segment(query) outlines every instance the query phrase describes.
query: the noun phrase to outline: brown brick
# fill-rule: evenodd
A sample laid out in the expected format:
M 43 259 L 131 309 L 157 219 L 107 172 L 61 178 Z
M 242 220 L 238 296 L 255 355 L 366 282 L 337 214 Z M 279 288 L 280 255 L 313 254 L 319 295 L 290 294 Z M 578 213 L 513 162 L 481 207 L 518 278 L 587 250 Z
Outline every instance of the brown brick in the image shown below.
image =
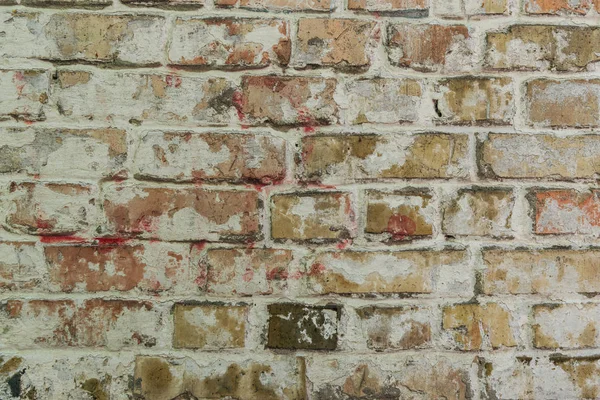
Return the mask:
M 507 70 L 517 69 L 538 70 L 574 71 L 585 70 L 587 66 L 599 61 L 600 45 L 596 45 L 600 37 L 600 29 L 589 27 L 570 27 L 543 25 L 513 25 L 503 32 L 491 32 L 487 34 L 486 45 L 487 49 L 486 56 L 487 65 L 494 69 Z M 522 56 L 524 54 L 531 55 L 526 57 Z
M 339 192 L 314 192 L 302 193 L 279 194 L 272 197 L 271 218 L 271 233 L 274 240 L 298 240 L 331 241 L 352 238 L 356 233 L 356 221 L 350 194 Z
M 169 64 L 173 65 L 208 68 L 224 68 L 229 69 L 265 67 L 271 64 L 284 66 L 288 64 L 291 54 L 291 44 L 289 36 L 289 23 L 283 20 L 239 18 L 186 18 L 178 17 L 175 22 L 173 36 L 168 49 Z
M 104 209 L 108 219 L 109 226 L 115 233 L 146 238 L 161 238 L 167 240 L 244 240 L 256 237 L 259 231 L 259 208 L 257 193 L 253 191 L 211 190 L 199 188 L 186 188 L 178 189 L 124 185 L 108 186 L 105 191 Z
M 440 100 L 434 100 L 434 107 L 438 117 L 436 121 L 440 123 L 464 125 L 507 125 L 511 123 L 514 115 L 512 79 L 504 77 L 459 77 L 440 80 L 435 88 Z
M 50 76 L 47 70 L 32 70 L 0 69 L 0 91 L 3 95 L 0 99 L 0 122 L 11 119 L 27 121 L 41 121 L 46 119 L 44 109 L 44 104 L 48 103 L 48 98 L 50 86 Z
M 379 235 L 379 238 L 391 242 L 431 237 L 433 233 L 433 221 L 435 214 L 435 209 L 432 203 L 432 195 L 427 191 L 386 192 L 372 191 L 367 191 L 367 209 L 365 233 Z
M 3 312 L 0 318 L 4 327 L 2 334 L 3 342 L 13 348 L 42 347 L 104 347 L 115 350 L 125 347 L 138 346 L 154 347 L 157 343 L 161 326 L 161 311 L 150 303 L 133 300 L 116 300 L 91 299 L 81 302 L 70 300 L 10 300 L 3 304 Z
M 175 348 L 214 349 L 243 348 L 245 344 L 246 326 L 248 307 L 244 305 L 226 305 L 206 303 L 195 304 L 191 303 L 180 303 L 174 305 L 173 310 L 174 325 L 173 344 Z
M 372 79 L 362 78 L 346 82 L 346 96 L 347 106 L 344 119 L 347 124 L 354 124 L 375 123 L 392 124 L 414 122 L 418 119 L 419 109 L 421 105 L 422 87 L 419 81 L 407 78 L 399 79 L 378 78 Z
M 539 234 L 591 234 L 595 235 L 599 232 L 600 220 L 600 202 L 598 198 L 600 194 L 597 190 L 578 192 L 574 190 L 566 189 L 559 189 L 557 190 L 541 190 L 533 191 L 530 196 L 530 200 L 534 209 L 534 233 Z
M 548 304 L 538 305 L 533 307 L 533 320 L 532 325 L 534 337 L 533 340 L 534 347 L 544 349 L 571 348 L 575 349 L 588 348 L 594 348 L 600 345 L 598 322 L 600 315 L 600 309 L 597 304 L 589 303 L 578 304 L 574 303 L 568 304 Z
M 393 294 L 423 294 L 441 292 L 455 292 L 461 293 L 461 281 L 464 281 L 467 255 L 465 251 L 448 249 L 439 251 L 429 250 L 425 251 L 417 250 L 393 252 L 385 251 L 363 251 L 325 252 L 317 255 L 309 261 L 307 275 L 307 284 L 310 291 L 316 294 L 355 294 L 359 295 L 376 294 L 388 295 Z
M 72 245 L 50 246 L 44 248 L 44 253 L 48 267 L 50 286 L 52 291 L 71 292 L 97 292 L 113 290 L 122 291 L 137 290 L 156 292 L 176 290 L 178 285 L 182 285 L 186 283 L 189 262 L 186 248 L 176 244 L 149 243 L 134 245 L 123 244 L 120 240 L 107 240 L 108 244 L 92 245 Z
M 358 11 L 365 11 L 381 13 L 389 13 L 395 15 L 411 17 L 426 17 L 429 12 L 429 0 L 348 0 L 348 9 Z
M 561 137 L 543 134 L 528 135 L 508 134 L 489 134 L 487 140 L 479 142 L 479 169 L 483 175 L 492 178 L 538 178 L 564 180 L 583 178 L 590 179 L 595 179 L 600 172 L 600 136 L 594 135 L 588 135 Z
M 284 303 L 268 305 L 269 318 L 268 327 L 267 347 L 272 349 L 315 350 L 336 350 L 338 341 L 338 324 L 341 312 L 341 307 L 332 305 L 328 306 L 312 306 L 300 304 Z
M 333 97 L 337 82 L 333 79 L 309 77 L 248 76 L 244 76 L 242 80 L 242 93 L 236 97 L 235 101 L 239 116 L 243 123 L 258 125 L 267 123 L 278 126 L 297 125 L 325 125 L 337 122 L 338 107 Z
M 45 280 L 44 255 L 41 247 L 32 242 L 14 242 L 2 241 L 0 244 L 0 291 L 24 291 L 37 288 L 43 284 Z
M 600 125 L 600 80 L 594 79 L 557 80 L 541 79 L 535 79 L 526 83 L 526 116 L 528 124 L 536 127 L 577 128 L 596 127 Z
M 231 398 L 249 400 L 306 400 L 305 362 L 303 357 L 283 356 L 266 357 L 253 354 L 251 359 L 235 360 L 221 353 L 215 361 L 208 361 L 199 357 L 198 361 L 190 358 L 178 358 L 174 359 L 151 356 L 136 356 L 133 380 L 134 384 L 133 392 L 138 397 L 148 400 L 161 400 L 190 397 L 208 399 Z
M 455 71 L 469 71 L 473 66 L 474 55 L 469 30 L 465 25 L 440 25 L 426 24 L 420 25 L 403 23 L 388 25 L 386 47 L 389 61 L 392 65 L 424 72 Z
M 87 185 L 59 183 L 17 182 L 12 181 L 3 195 L 3 202 L 7 214 L 6 223 L 11 227 L 25 233 L 43 235 L 69 235 L 95 229 L 97 221 L 97 215 L 95 203 L 96 191 L 94 187 Z
M 595 248 L 577 250 L 565 249 L 517 250 L 495 249 L 491 248 L 483 250 L 483 262 L 486 267 L 482 275 L 482 289 L 485 294 L 541 294 L 554 297 L 558 295 L 575 293 L 594 294 L 600 292 L 600 269 L 596 268 L 600 255 L 600 250 Z
M 524 9 L 525 13 L 536 15 L 584 15 L 593 9 L 600 10 L 600 3 L 596 0 L 579 0 L 575 2 L 567 0 L 525 0 L 524 5 Z
M 367 339 L 367 347 L 374 350 L 380 351 L 390 349 L 409 349 L 429 347 L 431 343 L 431 323 L 433 319 L 431 311 L 425 308 L 413 306 L 393 307 L 389 307 L 370 306 L 358 309 L 357 312 L 361 321 L 361 326 L 364 334 Z
M 468 174 L 467 158 L 468 146 L 468 136 L 459 134 L 426 133 L 413 135 L 405 134 L 371 135 L 329 135 L 307 136 L 302 139 L 301 172 L 303 180 L 332 184 L 383 178 L 417 179 L 446 178 L 465 178 Z
M 127 157 L 126 131 L 117 129 L 44 129 L 0 128 L 0 173 L 16 173 L 21 172 L 44 179 L 49 177 L 81 179 L 98 178 L 110 178 L 121 175 L 125 177 L 124 163 Z
M 444 307 L 443 312 L 443 322 L 442 327 L 446 334 L 451 338 L 452 346 L 462 350 L 468 350 L 497 349 L 505 347 L 515 347 L 517 343 L 517 334 L 512 326 L 512 315 L 504 306 L 496 303 L 478 304 L 471 304 L 467 303 Z
M 250 182 L 268 183 L 282 181 L 286 176 L 286 148 L 284 140 L 273 136 L 248 134 L 228 134 L 177 132 L 164 132 L 152 131 L 144 134 L 135 154 L 136 179 L 184 182 L 207 181 Z
M 460 189 L 450 200 L 444 210 L 442 228 L 444 234 L 452 236 L 469 236 L 512 237 L 513 233 L 511 220 L 515 199 L 511 190 L 500 188 L 471 188 L 467 189 Z
M 291 250 L 277 249 L 242 249 L 216 248 L 207 250 L 206 257 L 201 266 L 198 283 L 201 287 L 205 287 L 208 293 L 218 295 L 236 295 L 243 296 L 281 294 L 287 286 L 287 282 L 290 271 L 289 267 L 293 259 Z
M 216 6 L 227 7 L 239 7 L 245 9 L 260 11 L 266 10 L 292 12 L 293 11 L 318 11 L 325 12 L 334 10 L 334 2 L 331 0 L 215 0 Z
M 322 67 L 351 68 L 368 68 L 371 63 L 370 59 L 374 51 L 376 28 L 376 24 L 371 21 L 344 19 L 303 18 L 298 21 L 298 29 L 294 63 L 298 67 L 309 67 L 313 66 Z

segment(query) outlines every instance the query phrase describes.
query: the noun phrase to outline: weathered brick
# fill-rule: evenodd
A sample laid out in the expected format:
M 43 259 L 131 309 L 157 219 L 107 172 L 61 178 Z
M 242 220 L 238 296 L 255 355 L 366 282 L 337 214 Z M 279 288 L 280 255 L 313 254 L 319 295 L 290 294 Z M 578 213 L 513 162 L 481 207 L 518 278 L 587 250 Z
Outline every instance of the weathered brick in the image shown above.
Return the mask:
M 389 124 L 415 122 L 418 118 L 421 103 L 422 89 L 420 81 L 408 78 L 400 79 L 377 78 L 373 79 L 362 78 L 346 82 L 346 95 L 344 107 L 344 121 L 348 124 L 380 123 Z
M 264 10 L 281 11 L 318 11 L 325 12 L 334 10 L 334 4 L 333 0 L 215 0 L 216 6 L 227 7 L 239 7 L 245 9 L 260 11 Z
M 583 70 L 599 60 L 600 45 L 596 45 L 600 37 L 600 29 L 591 27 L 574 27 L 543 25 L 513 25 L 503 32 L 488 32 L 486 39 L 486 64 L 493 69 L 508 70 L 514 69 L 537 70 L 578 71 Z M 525 58 L 523 54 L 529 55 Z
M 423 356 L 405 356 L 398 353 L 387 355 L 370 355 L 318 358 L 307 364 L 307 378 L 312 384 L 312 400 L 323 400 L 370 399 L 433 399 L 464 400 L 472 398 L 474 386 L 469 377 L 470 364 L 454 357 L 431 354 L 427 357 Z
M 136 359 L 133 378 L 135 395 L 146 400 L 168 400 L 190 396 L 203 399 L 232 398 L 248 400 L 299 400 L 306 399 L 305 363 L 303 357 L 283 356 L 268 357 L 255 355 L 249 359 L 233 359 L 221 353 L 214 361 L 207 362 L 204 358 L 197 361 L 190 358 L 165 358 L 139 355 Z
M 526 116 L 528 124 L 536 127 L 577 128 L 596 127 L 600 125 L 600 80 L 592 79 L 559 80 L 541 79 L 534 79 L 526 83 Z
M 159 238 L 167 240 L 246 240 L 256 237 L 259 231 L 259 203 L 256 191 L 211 190 L 194 187 L 177 189 L 127 185 L 113 185 L 105 189 L 103 206 L 108 220 L 109 229 L 119 234 L 149 238 Z
M 433 318 L 429 309 L 415 306 L 389 307 L 370 306 L 358 309 L 357 312 L 361 320 L 361 328 L 367 340 L 367 347 L 374 350 L 380 351 L 390 349 L 404 349 L 425 348 L 431 346 L 431 325 Z
M 155 7 L 159 8 L 172 9 L 181 9 L 185 10 L 192 9 L 198 9 L 204 6 L 205 0 L 121 0 L 122 3 L 128 6 Z
M 5 33 L 2 52 L 9 57 L 24 57 L 55 61 L 77 61 L 131 65 L 157 65 L 161 62 L 167 35 L 165 19 L 157 16 L 108 15 L 84 13 L 44 13 L 20 11 L 12 14 L 1 15 L 0 19 L 7 20 L 2 27 Z
M 349 10 L 375 12 L 380 13 L 411 17 L 426 17 L 429 13 L 429 0 L 348 0 L 347 6 Z
M 27 121 L 41 121 L 46 119 L 44 106 L 48 101 L 48 97 L 50 89 L 50 74 L 44 70 L 36 70 L 0 69 L 0 92 L 2 95 L 0 98 L 0 121 L 11 119 Z M 0 16 L 1 20 L 6 16 Z
M 215 248 L 207 250 L 206 257 L 201 264 L 197 282 L 199 286 L 204 287 L 208 293 L 218 295 L 237 295 L 244 296 L 281 294 L 287 286 L 287 282 L 290 272 L 290 268 L 293 258 L 291 250 L 277 249 L 243 249 Z
M 22 291 L 35 289 L 42 285 L 45 279 L 45 268 L 43 251 L 41 247 L 32 242 L 14 242 L 2 241 L 0 244 L 0 291 Z
M 460 77 L 439 80 L 436 89 L 438 99 L 434 99 L 434 110 L 437 115 L 436 122 L 448 124 L 466 125 L 470 124 L 477 125 L 507 125 L 511 123 L 514 115 L 514 104 L 512 79 L 504 77 Z
M 298 31 L 293 64 L 298 67 L 327 67 L 363 69 L 368 68 L 371 63 L 371 58 L 374 51 L 376 30 L 377 25 L 371 21 L 344 19 L 305 18 L 298 21 Z
M 0 319 L 4 328 L 1 334 L 4 343 L 12 348 L 41 347 L 104 347 L 115 350 L 125 347 L 138 346 L 154 347 L 160 340 L 162 312 L 151 303 L 132 300 L 116 300 L 91 299 L 81 302 L 70 300 L 10 300 L 3 304 Z
M 536 398 L 536 393 L 535 380 L 537 373 L 546 374 L 552 374 L 552 371 L 546 371 L 538 370 L 538 358 L 535 359 L 527 355 L 520 355 L 495 353 L 492 357 L 478 358 L 479 376 L 483 377 L 482 398 L 513 399 L 523 399 L 532 400 Z M 542 396 L 538 398 L 546 398 Z M 542 378 L 539 383 L 542 383 Z
M 484 293 L 489 295 L 500 294 L 540 294 L 551 296 L 574 293 L 595 294 L 600 292 L 600 269 L 597 265 L 600 254 L 600 249 L 591 248 L 579 250 L 565 249 L 517 250 L 511 250 L 490 248 L 483 251 L 483 261 L 486 267 L 482 274 L 482 289 Z
M 555 396 L 563 398 L 580 398 L 591 399 L 600 397 L 600 358 L 598 355 L 574 357 L 559 355 L 550 356 L 550 362 L 554 368 L 547 368 L 549 374 L 542 374 L 543 384 L 539 386 L 548 389 L 540 395 L 550 397 Z
M 470 236 L 512 237 L 513 233 L 511 220 L 515 199 L 511 190 L 502 188 L 468 188 L 459 190 L 450 200 L 444 209 L 443 214 L 442 230 L 444 234 L 451 236 Z
M 487 139 L 479 142 L 479 170 L 482 175 L 492 178 L 538 178 L 564 180 L 583 178 L 588 179 L 595 179 L 600 172 L 600 136 L 594 135 L 588 135 L 561 137 L 543 134 L 528 135 L 508 134 L 494 134 L 490 133 Z
M 356 221 L 350 194 L 341 192 L 302 192 L 287 194 L 280 194 L 272 196 L 271 217 L 271 233 L 274 240 L 301 240 L 328 241 L 352 238 L 356 235 Z
M 534 347 L 545 349 L 570 348 L 578 349 L 581 348 L 594 348 L 600 345 L 598 321 L 600 317 L 600 309 L 598 304 L 590 303 L 584 303 L 580 304 L 572 303 L 567 304 L 544 304 L 533 306 L 533 320 L 532 324 L 533 332 L 533 341 Z
M 579 0 L 575 1 L 565 0 L 525 0 L 524 4 L 524 8 L 525 13 L 536 15 L 585 15 L 594 8 L 597 12 L 600 8 L 600 3 L 596 0 Z
M 467 135 L 457 134 L 426 133 L 422 134 L 352 135 L 323 135 L 307 136 L 302 139 L 302 150 L 301 159 L 302 165 L 301 176 L 303 180 L 332 184 L 384 178 L 418 179 L 441 178 L 464 178 L 468 175 L 467 154 L 469 145 Z
M 234 98 L 239 116 L 243 123 L 254 125 L 271 124 L 278 126 L 301 125 L 328 125 L 337 121 L 338 107 L 333 97 L 337 83 L 335 79 L 307 77 L 253 76 L 244 76 L 242 80 L 242 92 Z
M 367 208 L 365 233 L 378 235 L 380 239 L 392 242 L 430 237 L 433 233 L 433 222 L 435 211 L 430 191 L 414 191 L 394 192 L 368 191 L 366 196 Z
M 580 192 L 568 189 L 560 189 L 558 190 L 535 190 L 530 195 L 530 201 L 534 210 L 534 233 L 539 234 L 588 234 L 597 235 L 600 231 L 600 218 L 599 220 L 600 207 L 599 192 L 595 190 Z
M 41 178 L 47 177 L 84 179 L 93 178 L 101 179 L 127 175 L 124 169 L 124 163 L 127 157 L 126 131 L 117 129 L 48 129 L 0 128 L 0 172 L 5 174 L 22 172 Z
M 184 285 L 188 276 L 188 248 L 179 244 L 148 243 L 134 245 L 122 244 L 118 239 L 113 243 L 108 239 L 109 244 L 91 245 L 84 245 L 78 244 L 72 245 L 48 246 L 43 249 L 48 267 L 49 283 L 51 291 L 72 292 L 97 292 L 113 290 L 126 291 L 137 289 L 143 291 L 157 292 L 177 290 L 179 285 Z
M 513 326 L 513 318 L 509 310 L 497 303 L 478 304 L 472 303 L 467 303 L 443 307 L 442 329 L 451 342 L 450 346 L 463 350 L 499 349 L 505 347 L 516 347 L 518 335 Z
M 481 18 L 481 17 L 505 14 L 508 12 L 508 0 L 436 0 L 434 8 L 436 15 L 446 18 L 450 18 L 454 19 L 458 18 L 473 17 Z
M 284 66 L 288 64 L 291 56 L 291 43 L 289 35 L 289 23 L 283 20 L 239 18 L 186 18 L 178 17 L 175 22 L 172 39 L 169 45 L 168 52 L 169 61 L 170 65 L 189 66 L 208 68 L 256 68 L 265 67 L 271 64 Z
M 243 348 L 245 344 L 246 326 L 248 307 L 244 305 L 229 305 L 205 303 L 180 303 L 174 305 L 173 310 L 174 325 L 173 342 L 174 347 L 179 348 L 210 349 Z
M 181 76 L 169 74 L 127 72 L 110 70 L 100 70 L 88 71 L 61 69 L 57 71 L 57 83 L 54 88 L 54 97 L 58 111 L 64 117 L 76 120 L 84 119 L 95 120 L 120 121 L 138 124 L 151 121 L 175 125 L 189 123 L 197 125 L 218 125 L 227 124 L 235 113 L 233 98 L 235 90 L 233 84 L 224 78 L 214 77 L 208 78 L 200 76 Z
M 375 252 L 352 251 L 320 253 L 310 260 L 307 273 L 307 284 L 310 291 L 316 294 L 356 294 L 360 295 L 375 294 L 389 295 L 394 294 L 418 294 L 451 292 L 461 294 L 470 283 L 465 281 L 467 255 L 465 251 L 448 249 L 439 251 L 428 250 L 424 251 L 417 250 L 394 252 L 385 251 Z
M 4 190 L 2 202 L 6 216 L 6 224 L 13 229 L 30 234 L 47 235 L 69 235 L 94 229 L 97 223 L 97 213 L 95 203 L 96 191 L 94 187 L 88 185 L 59 183 L 23 182 L 13 182 Z
M 40 7 L 38 8 L 47 7 L 51 8 L 58 7 L 80 8 L 85 9 L 95 9 L 104 8 L 112 5 L 112 0 L 20 0 L 20 4 L 25 6 Z M 16 0 L 15 2 L 12 4 L 16 4 Z
M 284 140 L 273 136 L 248 134 L 227 134 L 151 131 L 144 134 L 135 154 L 136 179 L 184 182 L 208 181 L 253 182 L 265 183 L 278 182 L 285 178 L 286 170 L 286 148 Z
M 472 70 L 475 57 L 473 48 L 474 44 L 470 38 L 469 29 L 464 25 L 442 25 L 424 24 L 420 25 L 403 23 L 388 25 L 386 47 L 389 61 L 392 65 L 424 72 L 450 71 L 451 72 Z
M 336 350 L 338 342 L 338 325 L 341 313 L 341 307 L 336 305 L 316 306 L 288 303 L 269 304 L 268 309 L 269 316 L 267 340 L 266 347 L 274 349 Z

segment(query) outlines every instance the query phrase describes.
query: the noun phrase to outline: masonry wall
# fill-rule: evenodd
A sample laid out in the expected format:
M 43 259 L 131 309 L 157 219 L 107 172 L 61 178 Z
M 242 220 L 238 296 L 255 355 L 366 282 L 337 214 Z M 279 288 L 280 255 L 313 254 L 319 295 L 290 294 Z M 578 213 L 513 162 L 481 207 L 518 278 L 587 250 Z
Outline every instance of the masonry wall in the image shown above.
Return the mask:
M 600 172 L 600 88 L 600 2 L 585 0 L 59 0 L 0 0 L 0 399 L 135 399 L 344 400 L 367 399 L 600 399 L 600 193 L 595 182 Z

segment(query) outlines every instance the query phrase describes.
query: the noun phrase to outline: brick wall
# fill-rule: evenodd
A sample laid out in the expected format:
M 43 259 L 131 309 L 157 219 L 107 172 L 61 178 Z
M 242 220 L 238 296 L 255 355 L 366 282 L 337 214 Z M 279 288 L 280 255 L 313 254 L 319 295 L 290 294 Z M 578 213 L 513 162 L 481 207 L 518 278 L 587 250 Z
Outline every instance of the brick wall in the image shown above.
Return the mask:
M 247 400 L 552 399 L 600 398 L 600 191 L 595 183 L 600 171 L 600 92 L 600 1 L 587 0 L 0 0 L 0 399 L 75 400 L 145 399 L 150 400 L 229 399 Z

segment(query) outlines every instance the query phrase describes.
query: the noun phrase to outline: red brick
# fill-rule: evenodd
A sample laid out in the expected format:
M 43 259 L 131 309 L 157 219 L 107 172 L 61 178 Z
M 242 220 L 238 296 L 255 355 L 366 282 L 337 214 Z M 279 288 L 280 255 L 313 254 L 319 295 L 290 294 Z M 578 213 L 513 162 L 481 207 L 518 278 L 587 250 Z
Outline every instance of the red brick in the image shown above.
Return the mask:
M 592 234 L 597 235 L 600 231 L 600 192 L 595 190 L 580 192 L 568 189 L 561 190 L 539 190 L 535 191 L 530 194 L 530 201 L 534 210 L 534 232 L 537 234 Z

